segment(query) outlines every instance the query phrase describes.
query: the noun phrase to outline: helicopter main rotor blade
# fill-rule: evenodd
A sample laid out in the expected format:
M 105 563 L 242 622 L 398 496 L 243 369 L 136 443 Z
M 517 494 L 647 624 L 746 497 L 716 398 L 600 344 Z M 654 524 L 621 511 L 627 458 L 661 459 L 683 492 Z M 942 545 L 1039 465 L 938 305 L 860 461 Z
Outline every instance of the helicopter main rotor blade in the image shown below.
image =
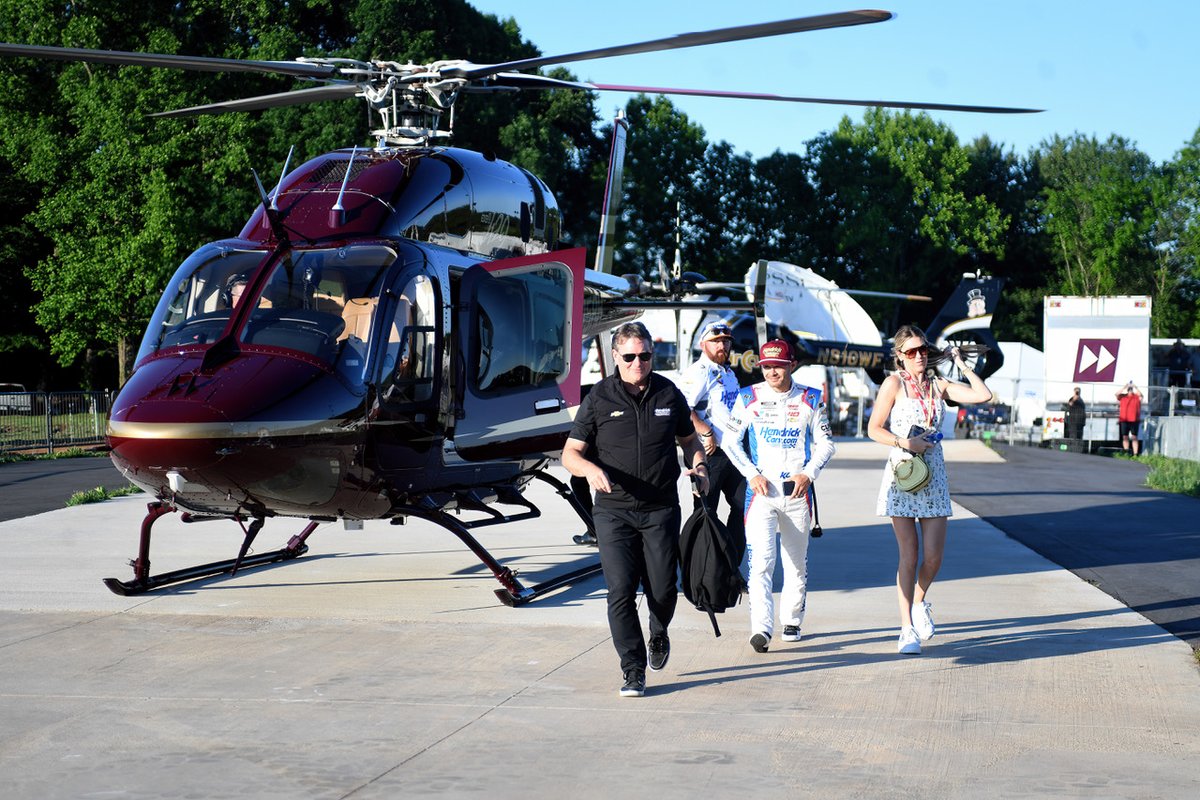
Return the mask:
M 361 90 L 356 84 L 334 84 L 312 88 L 220 102 L 150 114 L 149 117 L 187 117 L 208 114 L 217 114 L 235 111 L 253 111 L 330 100 L 336 100 L 354 96 Z
M 55 60 L 168 68 L 212 72 L 252 72 L 314 78 L 328 78 L 336 72 L 334 65 L 284 61 L 262 61 L 103 50 L 0 43 L 0 54 Z
M 562 89 L 590 91 L 593 87 L 590 83 L 560 79 L 534 74 L 503 72 L 490 75 L 478 83 L 467 83 L 459 90 L 465 93 L 480 93 L 501 90 L 541 89 L 548 90 Z
M 588 83 L 589 88 L 594 90 L 652 94 L 667 94 L 724 98 L 761 100 L 802 103 L 910 109 L 952 111 L 975 113 L 998 113 L 1003 114 L 1040 113 L 1042 109 L 921 102 L 872 100 L 858 100 L 789 96 L 759 93 L 624 85 Z
M 886 21 L 894 16 L 890 12 L 875 10 L 859 10 L 820 15 L 795 19 L 718 29 L 709 31 L 686 33 L 640 43 L 621 45 L 566 54 L 523 59 L 489 65 L 449 68 L 442 73 L 444 77 L 475 79 L 502 71 L 521 70 L 609 57 L 661 51 L 752 39 L 815 30 L 845 27 Z

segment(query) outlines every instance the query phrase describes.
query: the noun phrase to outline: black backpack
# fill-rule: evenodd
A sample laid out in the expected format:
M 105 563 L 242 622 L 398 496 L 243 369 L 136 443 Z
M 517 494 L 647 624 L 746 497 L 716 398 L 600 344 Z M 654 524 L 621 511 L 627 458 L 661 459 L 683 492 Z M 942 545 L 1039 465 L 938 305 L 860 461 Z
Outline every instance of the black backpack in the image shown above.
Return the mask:
M 700 504 L 682 527 L 680 541 L 681 568 L 685 598 L 697 608 L 708 613 L 716 636 L 721 635 L 715 614 L 737 605 L 747 586 L 740 569 L 743 552 L 734 542 L 725 525 L 713 515 L 702 496 Z

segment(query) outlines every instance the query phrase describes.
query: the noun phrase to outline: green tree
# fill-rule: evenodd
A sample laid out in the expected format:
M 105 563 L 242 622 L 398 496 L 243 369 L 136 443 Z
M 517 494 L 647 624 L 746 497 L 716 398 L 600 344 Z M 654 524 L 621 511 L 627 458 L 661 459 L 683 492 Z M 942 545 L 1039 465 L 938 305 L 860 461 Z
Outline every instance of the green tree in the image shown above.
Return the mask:
M 1041 346 L 1043 301 L 1049 283 L 1048 266 L 1052 263 L 1047 251 L 1049 242 L 1041 226 L 1038 203 L 1041 192 L 1040 175 L 1030 157 L 1020 157 L 984 136 L 967 147 L 969 166 L 964 178 L 964 195 L 984 197 L 999 209 L 1004 223 L 1000 234 L 1002 245 L 995 251 L 978 251 L 964 267 L 1007 279 L 992 327 L 998 339 L 1022 341 L 1037 347 Z
M 1163 166 L 1163 173 L 1155 194 L 1155 222 L 1153 232 L 1155 259 L 1153 273 L 1154 310 L 1156 321 L 1161 320 L 1155 331 L 1160 336 L 1200 335 L 1200 242 L 1200 129 L 1172 160 Z
M 615 270 L 657 278 L 656 264 L 661 260 L 669 266 L 674 252 L 677 209 L 682 202 L 691 196 L 691 188 L 703 161 L 707 145 L 703 129 L 692 122 L 668 100 L 661 96 L 652 99 L 641 94 L 627 102 L 626 113 L 630 126 L 626 164 L 625 187 L 620 243 L 614 254 Z M 684 254 L 689 253 L 690 242 L 683 242 Z
M 23 271 L 40 297 L 35 307 L 37 323 L 49 332 L 52 352 L 65 365 L 95 353 L 112 353 L 121 382 L 130 370 L 132 350 L 168 276 L 187 253 L 205 241 L 235 235 L 258 202 L 250 171 L 253 166 L 271 183 L 291 144 L 298 145 L 293 167 L 325 150 L 368 142 L 368 129 L 379 124 L 345 102 L 185 119 L 150 119 L 150 113 L 220 100 L 286 91 L 288 82 L 275 76 L 204 73 L 4 58 L 0 62 L 0 122 L 5 129 L 0 164 L 13 166 L 5 209 L 13 212 L 5 229 L 22 252 L 0 251 L 0 275 Z M 483 62 L 535 55 L 536 49 L 520 39 L 515 23 L 486 18 L 462 0 L 360 0 L 347 11 L 326 0 L 249 4 L 224 0 L 181 4 L 159 0 L 96 0 L 87 4 L 0 0 L 0 39 L 25 43 L 243 58 L 288 59 L 301 55 L 426 61 L 462 57 Z M 591 171 L 593 114 L 589 96 L 528 93 L 522 99 L 461 105 L 457 128 L 468 145 L 474 139 L 513 149 L 516 160 L 577 190 Z M 28 341 L 11 334 L 2 340 L 10 344 Z
M 243 114 L 187 120 L 152 120 L 150 113 L 203 102 L 222 88 L 224 76 L 144 68 L 50 62 L 16 62 L 5 58 L 4 70 L 15 69 L 15 82 L 27 81 L 41 93 L 36 102 L 25 104 L 19 94 L 4 100 L 5 158 L 17 165 L 20 178 L 39 189 L 35 210 L 26 217 L 53 246 L 38 262 L 26 260 L 23 266 L 31 284 L 41 297 L 35 308 L 38 323 L 50 333 L 51 351 L 66 365 L 89 353 L 110 352 L 118 363 L 118 384 L 128 373 L 130 355 L 168 275 L 187 252 L 202 241 L 235 232 L 254 204 L 249 171 L 255 138 L 249 117 Z M 3 38 L 27 43 L 209 55 L 243 52 L 245 43 L 221 3 L 199 4 L 189 8 L 163 1 L 97 2 L 83 6 L 40 3 L 32 16 L 5 8 Z
M 810 221 L 817 216 L 816 193 L 809 179 L 813 164 L 806 156 L 777 151 L 755 163 L 752 177 L 753 187 L 746 216 L 747 238 L 752 246 L 746 265 L 759 258 L 778 260 L 809 267 L 815 260 Z
M 1053 137 L 1038 154 L 1038 166 L 1044 183 L 1042 209 L 1045 228 L 1053 243 L 1051 253 L 1059 270 L 1057 290 L 1065 294 L 1092 296 L 1149 292 L 1153 260 L 1153 195 L 1157 172 L 1151 160 L 1122 138 L 1114 135 L 1104 143 L 1077 133 L 1069 138 Z
M 728 142 L 707 145 L 695 180 L 683 187 L 681 202 L 683 218 L 683 263 L 713 280 L 740 281 L 748 266 L 755 244 L 751 236 L 751 216 L 755 191 L 754 180 L 754 163 L 748 155 L 737 155 Z
M 836 129 L 809 142 L 817 209 L 810 226 L 815 270 L 844 286 L 873 290 L 921 292 L 936 297 L 948 293 L 957 282 L 963 265 L 978 262 L 983 254 L 1001 254 L 1005 220 L 999 209 L 983 195 L 969 196 L 964 192 L 969 156 L 949 127 L 933 121 L 927 114 L 896 113 L 869 108 L 861 125 L 845 117 Z M 894 306 L 890 326 L 902 320 L 929 316 L 928 308 Z M 878 303 L 863 303 L 868 307 L 881 308 Z

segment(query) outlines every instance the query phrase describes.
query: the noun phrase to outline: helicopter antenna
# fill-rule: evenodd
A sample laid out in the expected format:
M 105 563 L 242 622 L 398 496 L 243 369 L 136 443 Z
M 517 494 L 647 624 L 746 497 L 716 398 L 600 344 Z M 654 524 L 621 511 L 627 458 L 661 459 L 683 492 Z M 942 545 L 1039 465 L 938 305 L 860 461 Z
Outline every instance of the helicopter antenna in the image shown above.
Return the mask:
M 286 245 L 290 242 L 283 224 L 282 219 L 272 200 L 270 203 L 268 196 L 257 172 L 251 167 L 252 174 L 254 178 L 264 210 L 264 219 L 279 242 Z
M 277 211 L 278 207 L 277 203 L 278 195 L 281 190 L 283 180 L 287 173 L 288 167 L 294 151 L 294 145 L 289 148 L 289 152 L 286 158 L 277 184 L 271 195 L 271 209 Z
M 331 227 L 340 227 L 345 221 L 345 211 L 343 205 L 344 194 L 351 174 L 353 165 L 359 148 L 355 146 L 352 151 L 349 162 L 346 167 L 346 172 L 336 201 L 330 212 L 330 223 Z

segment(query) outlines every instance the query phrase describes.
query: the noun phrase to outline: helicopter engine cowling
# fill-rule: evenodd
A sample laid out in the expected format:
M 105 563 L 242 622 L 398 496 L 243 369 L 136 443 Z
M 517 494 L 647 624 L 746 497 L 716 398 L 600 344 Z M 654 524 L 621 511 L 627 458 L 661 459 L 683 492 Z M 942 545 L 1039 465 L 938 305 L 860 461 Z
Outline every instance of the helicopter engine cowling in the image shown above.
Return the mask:
M 554 196 L 543 182 L 527 170 L 477 152 L 454 148 L 416 148 L 408 149 L 340 150 L 314 158 L 286 175 L 271 197 L 287 235 L 315 242 L 341 238 L 375 236 L 402 238 L 443 246 L 493 259 L 544 253 L 554 249 L 561 230 L 561 216 Z M 274 235 L 270 220 L 260 204 L 239 237 L 251 241 L 270 241 Z

